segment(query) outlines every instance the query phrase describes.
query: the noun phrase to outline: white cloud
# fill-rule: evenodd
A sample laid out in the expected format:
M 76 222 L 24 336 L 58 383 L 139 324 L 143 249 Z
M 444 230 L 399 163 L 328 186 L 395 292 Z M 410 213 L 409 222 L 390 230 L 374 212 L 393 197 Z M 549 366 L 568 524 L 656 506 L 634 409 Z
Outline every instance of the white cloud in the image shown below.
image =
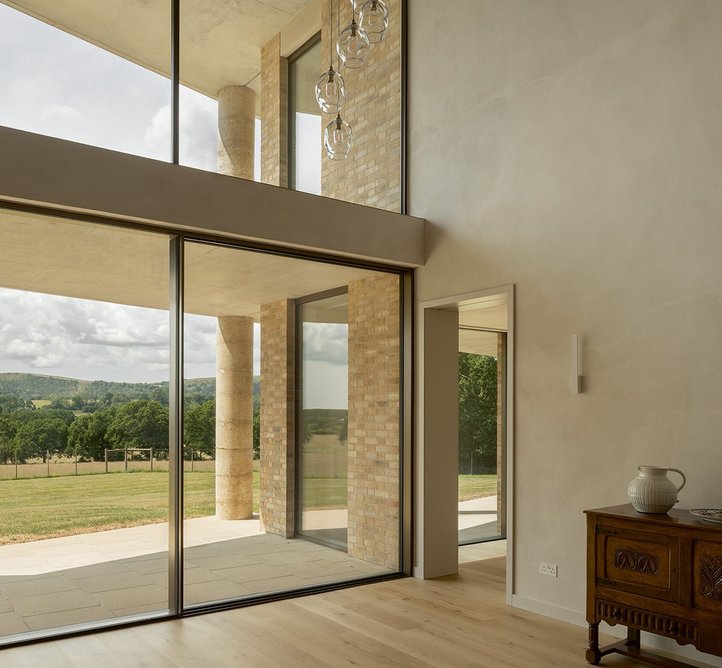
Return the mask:
M 70 105 L 57 103 L 49 103 L 42 113 L 43 120 L 51 120 L 56 119 L 61 120 L 74 120 L 81 117 L 81 113 L 76 109 Z

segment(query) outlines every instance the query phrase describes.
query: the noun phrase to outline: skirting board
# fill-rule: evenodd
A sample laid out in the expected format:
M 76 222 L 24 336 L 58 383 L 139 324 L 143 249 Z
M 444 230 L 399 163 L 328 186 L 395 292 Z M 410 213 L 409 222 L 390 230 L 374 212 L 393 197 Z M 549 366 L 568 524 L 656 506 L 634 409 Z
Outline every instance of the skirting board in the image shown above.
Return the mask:
M 681 647 L 672 640 L 647 633 L 642 633 L 642 640 L 643 645 L 655 650 L 674 656 L 686 661 L 692 660 L 703 666 L 722 668 L 722 658 L 715 657 L 698 651 L 691 646 Z M 587 629 L 587 623 L 584 613 L 523 596 L 512 595 L 512 606 Z M 620 625 L 612 626 L 603 623 L 600 627 L 600 633 L 620 638 L 626 637 L 626 627 Z M 580 650 L 580 656 L 583 656 L 583 646 Z M 586 633 L 583 640 L 586 641 Z

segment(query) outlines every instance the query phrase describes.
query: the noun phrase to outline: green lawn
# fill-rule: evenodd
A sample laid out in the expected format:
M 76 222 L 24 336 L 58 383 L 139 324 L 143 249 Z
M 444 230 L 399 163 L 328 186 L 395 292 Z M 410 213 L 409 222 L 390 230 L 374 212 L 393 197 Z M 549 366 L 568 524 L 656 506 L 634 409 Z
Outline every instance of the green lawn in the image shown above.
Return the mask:
M 497 475 L 493 474 L 489 475 L 458 475 L 458 484 L 459 500 L 462 501 L 494 495 L 497 493 Z
M 0 544 L 13 543 L 168 521 L 168 472 L 133 472 L 106 474 L 11 480 L 0 480 Z M 184 477 L 185 495 L 185 518 L 213 515 L 215 511 L 215 476 L 213 472 L 186 472 Z M 347 480 L 339 478 L 319 478 L 306 481 L 306 502 L 315 508 L 331 508 L 345 505 Z M 258 511 L 259 472 L 254 472 L 254 512 Z

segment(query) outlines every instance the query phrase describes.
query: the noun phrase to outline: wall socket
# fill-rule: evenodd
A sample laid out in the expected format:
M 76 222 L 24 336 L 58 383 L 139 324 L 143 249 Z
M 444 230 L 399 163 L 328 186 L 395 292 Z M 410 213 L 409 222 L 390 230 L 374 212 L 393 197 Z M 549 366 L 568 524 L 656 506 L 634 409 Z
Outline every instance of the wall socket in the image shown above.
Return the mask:
M 546 562 L 540 562 L 539 566 L 539 570 L 540 574 L 541 574 L 553 577 L 558 577 L 558 568 L 557 564 Z

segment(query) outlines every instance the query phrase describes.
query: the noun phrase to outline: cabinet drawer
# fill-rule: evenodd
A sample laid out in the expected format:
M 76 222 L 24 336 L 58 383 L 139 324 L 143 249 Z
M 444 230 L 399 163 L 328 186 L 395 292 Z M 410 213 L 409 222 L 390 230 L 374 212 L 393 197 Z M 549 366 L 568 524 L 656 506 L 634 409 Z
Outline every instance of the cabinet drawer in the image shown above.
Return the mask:
M 699 637 L 699 627 L 695 622 L 644 609 L 637 608 L 599 599 L 595 604 L 597 619 L 606 621 L 612 625 L 620 623 L 626 626 L 672 638 L 680 644 L 697 644 Z
M 679 595 L 678 573 L 679 551 L 679 542 L 676 536 L 598 525 L 596 539 L 596 585 L 668 601 L 678 601 Z
M 693 564 L 693 605 L 699 609 L 722 613 L 722 543 L 715 543 L 707 541 L 694 541 L 693 548 L 694 559 Z

